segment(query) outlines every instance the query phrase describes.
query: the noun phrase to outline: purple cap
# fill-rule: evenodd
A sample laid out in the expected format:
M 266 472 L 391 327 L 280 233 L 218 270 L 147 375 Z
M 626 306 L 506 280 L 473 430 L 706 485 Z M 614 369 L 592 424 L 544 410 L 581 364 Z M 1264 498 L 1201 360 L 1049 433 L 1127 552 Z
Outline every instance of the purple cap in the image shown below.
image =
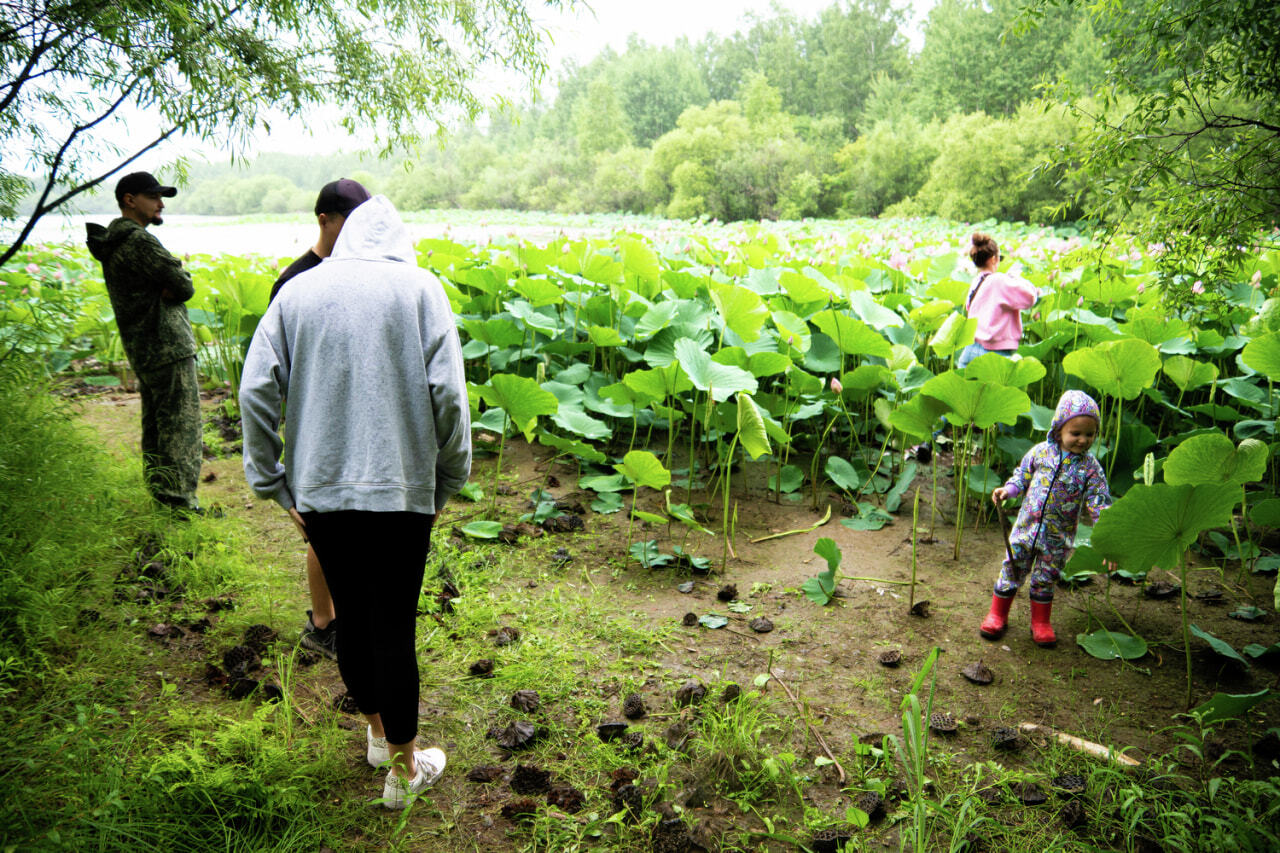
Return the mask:
M 130 173 L 119 180 L 115 189 L 115 195 L 117 203 L 121 203 L 125 195 L 131 194 L 135 195 L 147 193 L 155 193 L 163 197 L 174 197 L 178 190 L 172 186 L 161 185 L 151 173 L 143 171 Z
M 371 197 L 369 192 L 359 183 L 350 179 L 343 178 L 324 185 L 319 193 L 315 206 L 315 214 L 339 214 L 345 217 L 355 208 Z

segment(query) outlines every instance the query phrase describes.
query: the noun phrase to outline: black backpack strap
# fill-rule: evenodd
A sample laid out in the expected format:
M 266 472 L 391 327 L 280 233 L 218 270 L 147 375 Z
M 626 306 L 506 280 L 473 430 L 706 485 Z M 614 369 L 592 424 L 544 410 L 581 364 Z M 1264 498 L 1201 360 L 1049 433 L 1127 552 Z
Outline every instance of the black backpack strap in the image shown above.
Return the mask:
M 979 290 L 986 279 L 991 273 L 989 272 L 984 272 L 979 278 L 978 282 L 974 286 L 969 293 L 966 301 L 965 310 L 966 316 L 968 313 L 971 305 Z

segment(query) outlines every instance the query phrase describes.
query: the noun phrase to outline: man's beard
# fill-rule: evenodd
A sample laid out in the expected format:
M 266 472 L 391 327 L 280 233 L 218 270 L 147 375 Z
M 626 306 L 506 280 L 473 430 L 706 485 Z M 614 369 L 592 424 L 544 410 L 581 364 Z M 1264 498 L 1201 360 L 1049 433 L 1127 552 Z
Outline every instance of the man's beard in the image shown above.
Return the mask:
M 149 224 L 152 225 L 156 225 L 158 226 L 163 224 L 163 219 L 160 214 L 156 214 L 151 217 Z

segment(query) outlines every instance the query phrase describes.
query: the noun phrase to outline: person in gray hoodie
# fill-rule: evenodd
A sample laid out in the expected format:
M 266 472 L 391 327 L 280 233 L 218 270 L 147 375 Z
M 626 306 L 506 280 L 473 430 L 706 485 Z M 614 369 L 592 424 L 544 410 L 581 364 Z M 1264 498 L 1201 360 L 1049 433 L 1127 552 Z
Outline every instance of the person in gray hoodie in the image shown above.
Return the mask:
M 374 767 L 390 761 L 382 803 L 398 809 L 442 774 L 447 759 L 440 749 L 416 750 L 419 686 L 415 641 L 416 613 L 433 523 L 448 499 L 465 485 L 471 466 L 470 412 L 460 344 L 450 304 L 439 280 L 419 266 L 400 217 L 386 196 L 378 195 L 351 211 L 329 257 L 279 293 L 258 325 L 246 357 L 240 393 L 246 479 L 256 494 L 279 502 L 315 550 L 344 626 L 337 643 L 338 667 L 348 692 L 368 721 L 366 758 Z M 288 409 L 283 443 L 277 432 L 286 398 Z

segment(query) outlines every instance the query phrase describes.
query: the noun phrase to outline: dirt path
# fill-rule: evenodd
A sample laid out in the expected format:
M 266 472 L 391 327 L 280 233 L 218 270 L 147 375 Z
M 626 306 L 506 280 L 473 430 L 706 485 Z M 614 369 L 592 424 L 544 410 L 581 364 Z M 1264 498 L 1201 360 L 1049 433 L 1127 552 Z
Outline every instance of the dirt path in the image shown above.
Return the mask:
M 1131 748 L 1138 758 L 1170 748 L 1172 715 L 1182 710 L 1184 673 L 1177 600 L 1151 601 L 1140 586 L 1111 586 L 1111 603 L 1151 645 L 1152 654 L 1132 665 L 1094 660 L 1075 643 L 1075 634 L 1098 627 L 1090 612 L 1112 628 L 1120 625 L 1105 600 L 1105 582 L 1057 593 L 1054 616 L 1059 648 L 1041 650 L 1030 641 L 1025 596 L 1015 602 L 1009 634 L 1000 642 L 983 641 L 977 631 L 1004 548 L 998 531 L 990 526 L 965 530 L 959 561 L 951 559 L 953 528 L 942 524 L 918 543 L 917 598 L 929 601 L 929 617 L 909 615 L 907 586 L 874 581 L 842 581 L 837 601 L 820 608 L 797 591 L 826 564 L 812 550 L 819 537 L 831 537 L 843 551 L 842 574 L 907 582 L 911 571 L 910 510 L 878 532 L 853 531 L 839 524 L 839 506 L 825 527 L 753 545 L 749 538 L 811 525 L 821 517 L 803 502 L 775 504 L 762 489 L 738 489 L 764 477 L 746 465 L 746 476 L 734 478 L 739 514 L 735 552 L 724 575 L 696 577 L 668 568 L 647 570 L 628 558 L 625 513 L 586 515 L 586 531 L 514 546 L 463 546 L 513 557 L 502 588 L 488 591 L 498 609 L 516 618 L 530 596 L 603 595 L 616 606 L 616 617 L 637 631 L 661 637 L 665 659 L 635 663 L 650 708 L 669 703 L 672 686 L 691 678 L 708 683 L 730 680 L 747 687 L 770 666 L 806 704 L 811 720 L 837 754 L 848 754 L 861 737 L 900 730 L 900 704 L 930 648 L 940 648 L 934 705 L 962 721 L 960 731 L 939 747 L 959 763 L 993 760 L 992 728 L 1037 722 L 1102 743 Z M 220 504 L 244 530 L 285 626 L 307 606 L 302 546 L 283 512 L 251 496 L 237 456 L 206 461 L 201 501 Z M 1191 621 L 1235 646 L 1276 641 L 1274 615 L 1256 624 L 1226 618 L 1235 605 L 1268 601 L 1272 577 L 1248 577 L 1237 587 L 1234 566 L 1224 576 L 1211 566 L 1193 571 L 1189 592 L 1223 589 L 1222 603 L 1191 602 Z M 542 452 L 515 441 L 505 450 L 504 477 L 516 492 L 499 500 L 499 517 L 514 521 L 532 487 L 552 473 L 561 483 L 550 490 L 559 498 L 590 498 L 575 488 L 574 468 L 559 464 L 548 473 Z M 1244 693 L 1277 686 L 1276 671 L 1261 662 L 1246 670 L 1196 644 L 1193 656 L 1197 702 L 1217 691 Z M 137 399 L 120 393 L 83 401 L 83 418 L 114 450 L 136 459 Z M 496 813 L 491 793 L 459 782 L 440 790 L 459 828 L 502 834 L 478 812 Z M 719 565 L 720 539 L 699 533 L 669 539 L 666 530 L 637 530 L 637 538 L 657 538 L 663 552 L 679 543 Z M 459 501 L 451 504 L 437 529 L 440 537 L 484 508 Z M 318 707 L 341 690 L 334 670 L 305 683 Z M 682 626 L 684 614 L 720 613 L 731 620 L 724 630 Z M 436 681 L 433 660 L 442 654 L 436 630 L 426 624 L 424 679 Z M 979 659 L 995 672 L 994 684 L 972 685 L 959 671 Z M 733 583 L 749 612 L 736 612 L 716 596 L 724 583 Z M 562 545 L 573 559 L 549 577 L 545 553 Z M 478 459 L 472 477 L 489 492 L 493 459 Z M 902 664 L 892 669 L 877 662 L 880 651 L 900 649 Z M 838 785 L 812 794 L 821 805 L 839 805 Z M 593 651 L 626 664 L 628 650 L 603 644 Z M 769 617 L 775 630 L 758 635 L 747 624 L 759 615 Z M 660 495 L 642 496 L 641 508 L 659 510 Z M 552 630 L 540 642 L 579 642 Z M 692 578 L 694 591 L 681 594 L 676 586 Z M 367 786 L 361 775 L 350 783 L 353 793 Z M 429 700 L 423 707 L 429 715 L 441 703 Z M 440 725 L 476 725 L 472 720 Z

